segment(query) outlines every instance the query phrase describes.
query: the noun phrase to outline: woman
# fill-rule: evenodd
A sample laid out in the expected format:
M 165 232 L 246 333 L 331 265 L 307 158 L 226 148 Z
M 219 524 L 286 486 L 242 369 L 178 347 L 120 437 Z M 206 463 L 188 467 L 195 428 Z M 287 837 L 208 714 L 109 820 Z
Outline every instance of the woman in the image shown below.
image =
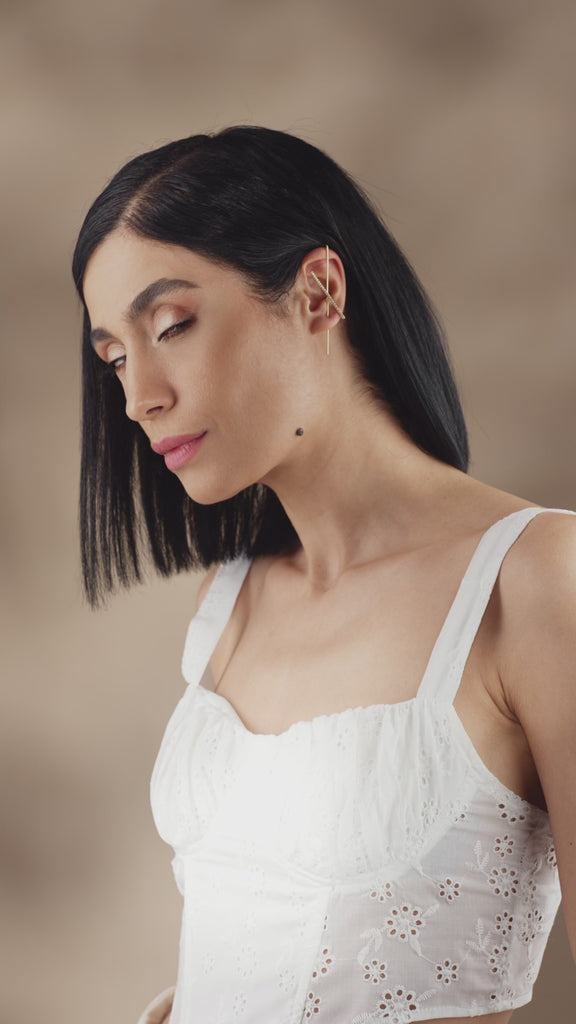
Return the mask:
M 463 412 L 434 317 L 410 267 L 358 188 L 325 154 L 292 136 L 260 128 L 240 127 L 174 142 L 130 161 L 88 211 L 74 255 L 74 278 L 84 306 L 83 562 L 88 596 L 94 604 L 117 583 L 140 578 L 143 549 L 163 575 L 196 566 L 209 568 L 188 635 L 182 668 L 189 684 L 167 728 L 152 777 L 152 804 L 159 833 L 175 848 L 174 869 L 184 900 L 178 982 L 171 1024 L 236 1021 L 282 1024 L 482 1020 L 483 1024 L 506 1024 L 514 1008 L 528 1002 L 562 888 L 571 940 L 576 947 L 576 765 L 572 742 L 576 723 L 576 523 L 568 510 L 549 510 L 470 478 Z M 169 1020 L 170 992 L 149 1007 L 144 1020 Z M 209 664 L 216 692 L 199 683 Z

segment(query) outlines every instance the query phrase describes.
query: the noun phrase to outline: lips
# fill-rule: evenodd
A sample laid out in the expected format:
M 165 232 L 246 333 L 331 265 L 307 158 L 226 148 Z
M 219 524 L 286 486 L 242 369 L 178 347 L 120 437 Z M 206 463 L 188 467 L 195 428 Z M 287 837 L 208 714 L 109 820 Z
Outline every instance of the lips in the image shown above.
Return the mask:
M 158 442 L 151 442 L 151 446 L 154 452 L 161 455 L 165 455 L 169 452 L 184 445 L 196 440 L 204 435 L 206 431 L 192 435 L 179 435 L 165 438 Z
M 191 435 L 182 435 L 167 437 L 158 442 L 151 443 L 151 446 L 155 453 L 163 455 L 168 469 L 175 470 L 189 461 L 198 449 L 202 441 L 206 434 L 206 430 L 203 433 Z

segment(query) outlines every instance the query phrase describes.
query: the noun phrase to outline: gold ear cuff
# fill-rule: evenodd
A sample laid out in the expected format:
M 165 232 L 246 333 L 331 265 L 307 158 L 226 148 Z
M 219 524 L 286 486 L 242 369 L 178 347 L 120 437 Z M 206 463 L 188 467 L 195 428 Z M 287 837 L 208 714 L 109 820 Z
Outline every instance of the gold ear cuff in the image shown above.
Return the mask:
M 311 276 L 318 285 L 326 297 L 326 317 L 330 317 L 330 304 L 334 307 L 342 319 L 346 319 L 343 311 L 330 294 L 329 267 L 329 256 L 330 252 L 328 244 L 326 246 L 326 286 L 324 286 L 315 273 L 311 271 Z M 328 327 L 326 331 L 327 354 L 330 354 L 329 339 L 330 329 Z

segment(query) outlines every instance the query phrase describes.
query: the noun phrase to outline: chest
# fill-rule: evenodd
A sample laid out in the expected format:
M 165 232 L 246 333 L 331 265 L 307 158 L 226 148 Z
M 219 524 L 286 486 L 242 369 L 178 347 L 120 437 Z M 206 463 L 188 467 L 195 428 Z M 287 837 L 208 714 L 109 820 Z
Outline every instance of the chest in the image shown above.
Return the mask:
M 401 703 L 416 696 L 429 659 L 459 585 L 469 554 L 466 549 L 454 550 L 448 560 L 431 551 L 410 565 L 401 560 L 375 571 L 352 575 L 346 585 L 328 592 L 309 594 L 300 580 L 263 559 L 254 563 L 210 662 L 208 685 L 229 702 L 250 732 L 279 734 L 298 722 L 360 706 Z M 454 705 L 480 757 L 505 785 L 532 802 L 543 806 L 543 798 L 529 748 L 520 726 L 504 712 L 498 669 L 499 607 L 497 586 L 492 594 L 465 665 Z
M 295 721 L 339 712 L 351 707 L 408 701 L 415 696 L 459 585 L 469 552 L 454 550 L 448 560 L 434 551 L 349 573 L 336 587 L 323 591 L 312 591 L 304 579 L 277 561 L 257 560 L 252 566 L 227 624 L 212 656 L 210 667 L 214 688 L 231 703 L 252 731 L 280 732 Z M 466 691 L 470 694 L 484 685 L 485 679 L 496 674 L 495 641 L 498 625 L 496 610 L 490 607 L 485 614 L 466 667 Z

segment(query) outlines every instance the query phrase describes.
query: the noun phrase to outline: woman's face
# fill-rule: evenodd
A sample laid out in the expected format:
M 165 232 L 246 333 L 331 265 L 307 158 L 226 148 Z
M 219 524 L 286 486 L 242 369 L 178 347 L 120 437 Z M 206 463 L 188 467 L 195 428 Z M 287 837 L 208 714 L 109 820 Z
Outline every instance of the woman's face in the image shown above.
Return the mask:
M 89 259 L 84 282 L 84 294 L 90 318 L 95 352 L 117 377 L 125 394 L 127 415 L 138 423 L 193 499 L 206 505 L 232 496 L 257 480 L 273 486 L 278 473 L 295 458 L 302 440 L 296 433 L 297 427 L 310 425 L 323 405 L 318 389 L 326 388 L 326 373 L 320 332 L 311 333 L 305 300 L 291 296 L 282 310 L 255 297 L 242 275 L 181 247 L 141 238 L 120 229 L 108 236 Z

